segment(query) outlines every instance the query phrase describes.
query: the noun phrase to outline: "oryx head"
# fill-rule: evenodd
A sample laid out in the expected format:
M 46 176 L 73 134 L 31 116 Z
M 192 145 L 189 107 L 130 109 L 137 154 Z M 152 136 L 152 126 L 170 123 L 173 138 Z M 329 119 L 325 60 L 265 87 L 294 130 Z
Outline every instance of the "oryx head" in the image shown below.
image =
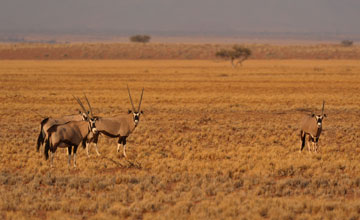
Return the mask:
M 95 134 L 97 133 L 96 122 L 97 118 L 95 117 L 96 118 L 91 118 L 88 120 L 89 124 L 89 131 L 90 131 Z
M 87 113 L 85 112 L 83 112 L 79 110 L 79 114 L 82 118 L 83 121 L 88 121 L 89 120 L 88 116 L 90 113 L 90 111 L 87 111 Z
M 128 85 L 127 87 L 129 96 L 132 107 L 132 110 L 128 110 L 130 111 L 127 113 L 131 114 L 132 112 L 133 116 L 133 120 L 135 124 L 135 126 L 137 125 L 140 119 L 140 115 L 143 114 L 143 111 L 141 111 L 141 105 L 143 94 L 144 89 L 143 87 L 139 103 L 138 109 L 136 111 L 132 100 L 132 99 Z
M 316 120 L 317 126 L 319 128 L 321 128 L 323 119 L 328 116 L 325 114 L 324 113 L 324 106 L 325 102 L 323 101 L 322 111 L 321 115 L 318 115 L 312 114 L 312 118 L 313 116 Z

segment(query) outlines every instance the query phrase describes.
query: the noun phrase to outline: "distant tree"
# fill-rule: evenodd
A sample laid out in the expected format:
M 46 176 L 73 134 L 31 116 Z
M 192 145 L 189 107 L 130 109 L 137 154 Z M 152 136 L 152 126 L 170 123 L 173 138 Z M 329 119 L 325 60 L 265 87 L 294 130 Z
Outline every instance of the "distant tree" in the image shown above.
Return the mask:
M 150 41 L 151 37 L 147 35 L 135 35 L 130 37 L 130 41 L 133 42 L 146 43 Z
M 233 67 L 235 67 L 239 64 L 242 65 L 242 62 L 246 60 L 251 54 L 251 50 L 247 48 L 238 45 L 234 45 L 232 49 L 232 50 L 221 49 L 221 50 L 216 53 L 216 56 L 225 59 L 230 60 L 231 63 Z
M 353 45 L 353 41 L 349 40 L 343 40 L 342 42 L 341 40 L 341 45 L 344 46 L 352 46 Z
M 56 44 L 58 42 L 55 40 L 49 40 L 45 43 L 52 44 Z

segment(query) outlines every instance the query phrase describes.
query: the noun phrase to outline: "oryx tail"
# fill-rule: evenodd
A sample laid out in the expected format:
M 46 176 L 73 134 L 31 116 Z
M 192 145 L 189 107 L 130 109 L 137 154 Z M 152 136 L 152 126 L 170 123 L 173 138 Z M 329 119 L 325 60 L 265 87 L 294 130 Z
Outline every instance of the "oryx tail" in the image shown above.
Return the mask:
M 305 147 L 306 141 L 306 133 L 305 135 L 304 131 L 301 130 L 300 132 L 301 142 L 301 147 L 300 151 L 303 151 L 301 150 Z
M 46 139 L 45 143 L 44 152 L 45 160 L 48 160 L 49 156 L 49 152 L 48 154 L 50 147 L 50 143 L 49 139 L 50 137 Z
M 37 152 L 39 152 L 40 146 L 44 144 L 45 135 L 43 131 L 43 127 L 45 123 L 49 120 L 49 117 L 45 118 L 45 119 L 41 121 L 41 127 L 39 135 L 37 140 L 37 144 L 36 148 Z

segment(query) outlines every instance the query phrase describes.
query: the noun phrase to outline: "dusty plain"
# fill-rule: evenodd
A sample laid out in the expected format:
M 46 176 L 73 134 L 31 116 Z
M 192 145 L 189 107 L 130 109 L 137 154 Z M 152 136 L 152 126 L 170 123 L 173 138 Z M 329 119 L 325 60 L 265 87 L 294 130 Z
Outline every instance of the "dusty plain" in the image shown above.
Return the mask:
M 360 213 L 360 119 L 360 62 L 356 60 L 247 60 L 241 68 L 233 69 L 228 62 L 214 60 L 1 60 L 0 67 L 0 219 L 250 219 L 359 219 Z M 44 159 L 42 146 L 40 153 L 36 152 L 35 147 L 41 116 L 57 116 L 75 114 L 79 108 L 72 95 L 82 97 L 86 92 L 97 116 L 111 116 L 125 113 L 131 108 L 126 88 L 127 83 L 131 89 L 134 102 L 138 102 L 141 89 L 145 89 L 142 107 L 144 114 L 138 127 L 128 139 L 128 160 L 116 151 L 116 139 L 101 137 L 99 143 L 100 157 L 96 156 L 95 150 L 91 148 L 91 157 L 87 158 L 85 150 L 79 147 L 76 168 L 68 167 L 66 149 L 57 149 L 53 169 Z M 319 153 L 309 153 L 306 149 L 300 153 L 299 122 L 302 116 L 313 111 L 320 113 L 323 99 L 328 117 L 324 121 Z
M 61 60 L 84 59 L 95 60 L 102 59 L 162 59 L 167 60 L 171 59 L 186 60 L 212 60 L 216 58 L 215 53 L 222 49 L 231 49 L 235 43 L 134 43 L 112 43 L 108 42 L 98 43 L 57 43 L 53 44 L 39 43 L 0 43 L 0 59 L 11 60 L 25 59 L 32 60 Z M 339 43 L 315 44 L 285 44 L 277 44 L 255 43 L 243 43 L 243 41 L 236 44 L 248 48 L 252 51 L 251 59 L 344 59 L 356 60 L 360 59 L 360 47 L 357 43 L 352 46 L 343 46 Z

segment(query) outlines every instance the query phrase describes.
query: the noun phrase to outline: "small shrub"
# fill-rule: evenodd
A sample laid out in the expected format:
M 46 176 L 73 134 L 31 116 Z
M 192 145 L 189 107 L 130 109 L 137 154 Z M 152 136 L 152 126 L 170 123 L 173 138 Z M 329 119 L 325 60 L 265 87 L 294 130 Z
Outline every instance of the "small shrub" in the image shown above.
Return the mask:
M 268 215 L 268 208 L 267 207 L 263 207 L 259 209 L 259 215 L 264 218 L 266 218 Z
M 150 41 L 151 37 L 147 35 L 133 35 L 135 36 L 131 36 L 130 39 L 131 42 L 144 43 L 146 43 Z
M 353 45 L 353 41 L 349 40 L 343 40 L 342 42 L 341 40 L 341 45 L 344 46 L 352 46 Z
M 234 188 L 237 189 L 241 188 L 244 184 L 244 181 L 242 180 L 240 180 L 234 183 Z

